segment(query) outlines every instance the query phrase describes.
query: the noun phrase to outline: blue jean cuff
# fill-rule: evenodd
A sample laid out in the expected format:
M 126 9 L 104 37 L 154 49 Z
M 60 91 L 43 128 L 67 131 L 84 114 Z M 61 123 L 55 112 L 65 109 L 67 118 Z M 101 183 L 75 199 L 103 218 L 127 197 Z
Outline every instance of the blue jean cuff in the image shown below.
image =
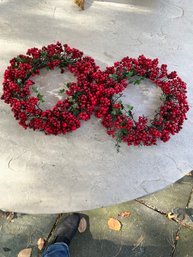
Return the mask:
M 53 244 L 52 244 L 48 246 L 48 248 L 44 250 L 42 257 L 70 257 L 69 250 L 69 248 L 67 244 L 63 242 L 58 242 Z

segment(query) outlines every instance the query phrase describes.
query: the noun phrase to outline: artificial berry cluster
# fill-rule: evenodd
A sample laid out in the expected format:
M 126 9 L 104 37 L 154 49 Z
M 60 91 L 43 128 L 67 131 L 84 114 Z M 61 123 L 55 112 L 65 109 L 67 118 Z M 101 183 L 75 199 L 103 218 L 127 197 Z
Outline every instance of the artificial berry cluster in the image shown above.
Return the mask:
M 169 140 L 171 135 L 178 133 L 182 127 L 183 123 L 186 118 L 186 114 L 189 109 L 186 93 L 186 84 L 177 75 L 175 71 L 170 73 L 167 70 L 167 65 L 158 66 L 158 59 L 151 60 L 142 55 L 137 59 L 126 57 L 119 62 L 115 62 L 113 67 L 108 67 L 102 72 L 91 57 L 84 56 L 82 52 L 78 50 L 58 42 L 42 48 L 43 49 L 33 48 L 28 50 L 26 55 L 20 55 L 12 59 L 4 74 L 3 91 L 2 99 L 11 106 L 13 112 L 20 125 L 25 128 L 30 128 L 43 131 L 47 134 L 65 134 L 79 128 L 81 120 L 89 120 L 94 111 L 96 117 L 100 118 L 109 135 L 116 138 L 118 149 L 121 142 L 125 142 L 129 145 L 143 145 L 147 146 L 156 144 L 157 140 L 160 139 L 165 142 Z M 49 69 L 60 68 L 62 74 L 67 69 L 75 76 L 77 81 L 69 83 L 65 92 L 68 97 L 62 101 L 58 101 L 52 109 L 43 110 L 39 107 L 42 100 L 42 95 L 38 93 L 36 97 L 31 95 L 30 89 L 34 86 L 34 81 L 30 77 L 40 74 L 40 70 L 46 67 Z M 145 78 L 151 80 L 155 85 L 161 89 L 163 93 L 162 97 L 163 103 L 159 110 L 157 110 L 153 119 L 149 119 L 144 116 L 140 116 L 137 121 L 133 118 L 132 107 L 123 105 L 119 97 L 126 87 L 132 83 L 138 84 Z
M 80 120 L 88 120 L 92 114 L 96 104 L 96 97 L 92 93 L 90 89 L 92 87 L 93 79 L 93 73 L 97 72 L 98 68 L 92 58 L 83 56 L 83 53 L 77 49 L 71 48 L 66 44 L 62 46 L 62 44 L 58 42 L 58 43 L 49 45 L 41 49 L 35 48 L 29 49 L 26 55 L 20 55 L 10 61 L 10 66 L 5 70 L 3 86 L 4 91 L 1 98 L 12 107 L 12 110 L 16 119 L 19 120 L 20 125 L 25 128 L 30 128 L 43 131 L 47 134 L 65 134 L 80 127 Z M 68 89 L 65 93 L 69 96 L 63 101 L 58 101 L 52 109 L 48 110 L 42 110 L 40 107 L 40 103 L 42 99 L 42 95 L 39 94 L 35 97 L 31 95 L 30 89 L 34 84 L 33 80 L 29 77 L 40 74 L 40 69 L 46 67 L 51 70 L 58 66 L 63 74 L 66 68 L 75 76 L 77 81 L 68 84 Z
M 186 85 L 175 71 L 170 73 L 167 70 L 167 65 L 162 65 L 158 68 L 158 59 L 151 60 L 142 55 L 137 59 L 127 57 L 123 58 L 120 62 L 116 62 L 113 67 L 108 67 L 101 77 L 98 78 L 98 85 L 104 85 L 105 89 L 99 104 L 97 105 L 96 116 L 102 119 L 102 123 L 106 128 L 108 134 L 117 139 L 117 147 L 119 147 L 119 143 L 123 141 L 130 145 L 143 145 L 148 146 L 156 144 L 157 140 L 160 139 L 164 142 L 168 141 L 171 135 L 178 133 L 182 128 L 183 123 L 186 118 L 186 114 L 189 109 L 186 93 Z M 115 94 L 120 94 L 130 83 L 128 82 L 132 79 L 132 83 L 137 84 L 144 78 L 151 80 L 155 85 L 161 89 L 163 93 L 161 97 L 162 100 L 162 104 L 159 110 L 155 111 L 155 115 L 153 119 L 149 119 L 143 116 L 138 117 L 138 120 L 133 119 L 132 106 L 125 107 L 120 100 L 115 98 Z

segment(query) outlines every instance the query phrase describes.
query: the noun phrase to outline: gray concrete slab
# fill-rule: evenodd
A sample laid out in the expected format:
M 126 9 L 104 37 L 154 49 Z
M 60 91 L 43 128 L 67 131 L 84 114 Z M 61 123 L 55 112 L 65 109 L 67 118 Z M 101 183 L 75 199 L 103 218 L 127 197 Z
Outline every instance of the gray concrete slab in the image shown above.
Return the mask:
M 185 176 L 174 184 L 171 185 L 163 190 L 160 191 L 139 199 L 139 201 L 143 201 L 145 204 L 151 207 L 166 213 L 173 211 L 171 210 L 177 207 L 182 208 L 193 205 L 189 203 L 191 195 L 192 195 L 193 181 L 193 177 L 191 172 L 189 175 Z M 193 201 L 192 199 L 191 202 Z
M 37 242 L 40 237 L 47 239 L 48 236 L 52 228 L 56 221 L 57 215 L 22 215 L 18 214 L 18 217 L 11 222 L 7 221 L 6 219 L 0 218 L 0 257 L 10 257 L 17 256 L 20 251 L 25 248 L 32 248 L 32 257 L 37 257 Z
M 75 132 L 65 137 L 46 136 L 40 132 L 26 131 L 19 127 L 14 119 L 9 107 L 1 101 L 0 106 L 1 117 L 0 122 L 0 170 L 0 208 L 31 213 L 51 213 L 90 209 L 117 203 L 136 198 L 163 188 L 175 181 L 191 170 L 193 166 L 192 145 L 193 134 L 192 129 L 193 113 L 191 108 L 188 114 L 188 119 L 185 123 L 182 131 L 167 143 L 159 143 L 154 147 L 135 148 L 122 145 L 121 152 L 117 154 L 114 145 L 114 141 L 105 132 L 99 121 L 93 118 L 88 123 L 83 123 L 81 128 Z M 188 83 L 188 99 L 191 107 L 193 102 L 192 77 L 193 64 L 192 59 L 193 47 L 192 43 L 193 37 L 192 29 L 193 11 L 193 4 L 186 1 L 175 0 L 167 1 L 125 1 L 121 0 L 113 1 L 98 1 L 90 2 L 83 13 L 68 0 L 44 1 L 2 0 L 0 4 L 0 52 L 1 60 L 0 83 L 3 79 L 3 72 L 11 58 L 34 46 L 39 47 L 58 40 L 80 49 L 94 58 L 103 68 L 126 55 L 136 57 L 140 54 L 144 54 L 151 58 L 158 57 L 161 63 L 167 63 L 170 71 L 177 70 L 180 76 Z
M 177 243 L 173 257 L 192 257 L 193 255 L 193 244 L 192 246 L 193 231 L 186 228 L 182 228 L 179 233 L 179 241 L 178 239 Z
M 185 214 L 183 218 L 183 215 L 180 215 L 176 217 L 179 219 L 180 223 L 182 226 L 191 230 L 193 230 L 193 186 L 192 186 L 189 196 L 188 202 L 187 202 L 186 206 L 180 205 L 177 207 L 186 207 L 185 211 L 184 209 Z M 185 187 L 184 189 L 186 190 Z M 181 191 L 183 191 L 182 189 Z M 190 182 L 190 179 L 189 180 Z
M 70 251 L 72 257 L 98 256 L 113 257 L 111 256 L 122 257 L 152 257 L 156 256 L 163 257 L 192 257 L 193 248 L 192 241 L 192 229 L 189 223 L 178 223 L 169 219 L 163 214 L 171 209 L 170 201 L 177 206 L 185 206 L 190 192 L 186 190 L 187 184 L 181 183 L 182 187 L 177 190 L 169 191 L 164 195 L 162 190 L 156 194 L 156 198 L 162 205 L 155 205 L 161 210 L 159 212 L 135 201 L 132 201 L 106 208 L 97 209 L 85 212 L 90 218 L 88 230 L 85 233 L 76 235 L 71 244 Z M 12 223 L 8 222 L 0 215 L 0 256 L 5 257 L 9 257 L 16 256 L 19 251 L 24 248 L 29 247 L 33 247 L 33 257 L 37 257 L 37 251 L 36 242 L 39 237 L 47 238 L 51 231 L 56 220 L 56 215 L 20 215 Z M 110 217 L 119 219 L 122 224 L 122 231 L 113 231 L 108 228 L 107 222 Z M 128 218 L 121 218 L 119 214 L 126 211 L 131 213 Z M 181 181 L 186 182 L 191 181 L 186 177 Z M 192 207 L 192 197 L 189 202 L 188 207 Z M 182 191 L 186 191 L 183 193 L 184 204 L 181 197 Z M 173 196 L 177 197 L 175 202 L 174 200 Z M 172 186 L 175 187 L 177 183 Z M 163 198 L 165 203 L 163 205 Z M 68 215 L 67 213 L 62 215 Z
M 127 256 L 132 257 L 136 256 L 151 257 L 157 256 L 162 257 L 171 257 L 172 250 L 174 245 L 176 231 L 178 230 L 178 225 L 172 221 L 169 220 L 162 215 L 148 208 L 143 205 L 133 201 L 108 208 L 99 209 L 87 212 L 90 218 L 90 231 L 88 231 L 84 234 L 80 234 L 76 236 L 71 245 L 71 257 L 80 256 L 91 256 L 95 257 L 102 256 L 109 257 L 116 256 L 123 257 Z M 118 218 L 122 223 L 122 231 L 113 231 L 108 228 L 107 222 L 110 217 Z M 131 215 L 127 218 L 119 218 L 118 214 L 123 211 L 130 211 Z

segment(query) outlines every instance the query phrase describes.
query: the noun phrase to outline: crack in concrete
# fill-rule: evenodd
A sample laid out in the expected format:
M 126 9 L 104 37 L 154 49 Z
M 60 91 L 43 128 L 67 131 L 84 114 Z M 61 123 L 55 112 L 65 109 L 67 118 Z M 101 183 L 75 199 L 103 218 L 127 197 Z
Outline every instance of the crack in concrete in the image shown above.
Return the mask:
M 15 171 L 10 167 L 10 165 L 13 159 L 13 157 L 9 160 L 8 165 L 8 169 Z
M 53 18 L 55 18 L 56 7 L 54 7 L 53 14 Z
M 57 216 L 54 224 L 51 230 L 50 231 L 50 232 L 47 237 L 46 241 L 45 246 L 44 248 L 48 248 L 47 247 L 50 242 L 49 242 L 55 229 L 57 224 L 58 224 L 59 219 L 61 218 L 62 214 L 58 214 L 58 216 Z
M 174 257 L 175 252 L 176 250 L 177 244 L 179 240 L 180 236 L 180 231 L 182 226 L 187 228 L 191 230 L 193 230 L 193 228 L 187 224 L 183 223 L 179 220 L 174 217 L 170 220 L 178 224 L 178 228 L 173 239 L 172 245 L 171 243 L 172 249 L 170 256 L 170 257 Z M 145 202 L 146 201 L 136 199 L 135 201 L 154 211 L 155 211 L 160 214 L 165 216 L 166 218 L 167 214 L 167 213 L 161 210 L 160 210 L 154 206 L 152 206 Z M 186 206 L 186 208 L 188 208 L 191 200 L 192 199 L 193 191 L 193 186 L 190 192 Z
M 169 8 L 173 8 L 173 7 L 177 9 L 175 10 L 180 10 L 181 14 L 180 12 L 180 15 L 175 16 L 177 17 L 172 17 L 175 19 L 182 18 L 184 15 L 184 10 L 181 6 L 175 5 L 173 2 L 172 4 L 167 2 L 168 1 L 163 0 L 160 2 L 165 3 L 163 4 L 169 7 Z
M 193 186 L 189 195 L 189 197 L 187 203 L 186 208 L 188 208 L 192 198 L 193 190 Z
M 179 170 L 180 172 L 184 172 L 178 167 L 177 163 L 174 158 L 168 155 L 164 154 L 164 156 L 165 156 L 171 160 L 172 160 L 175 165 L 178 171 Z
M 178 230 L 177 230 L 175 235 L 173 249 L 171 253 L 170 257 L 174 257 L 174 256 L 178 242 L 180 238 L 180 234 L 181 226 L 179 226 Z M 193 186 L 190 192 L 186 206 L 186 208 L 188 208 L 191 200 L 193 191 Z M 192 230 L 192 229 L 189 225 L 185 224 L 183 224 L 180 222 L 177 223 L 180 225 L 182 225 Z
M 165 216 L 166 218 L 168 214 L 168 213 L 161 210 L 160 210 L 154 206 L 149 205 L 149 204 L 142 200 L 136 199 L 135 200 L 135 201 L 154 211 L 160 214 Z M 193 227 L 188 225 L 189 224 L 186 224 L 174 217 L 171 219 L 170 220 L 178 224 L 179 225 L 190 229 L 193 230 Z M 192 191 L 191 189 L 191 193 L 192 195 Z
M 19 155 L 14 158 L 12 156 L 11 158 L 8 162 L 7 166 L 8 168 L 9 169 L 13 171 L 15 171 L 12 167 L 11 169 L 11 165 L 12 161 L 14 161 L 18 159 L 27 152 L 29 151 L 27 150 L 25 151 Z
M 179 236 L 181 228 L 180 226 L 179 226 L 175 234 L 174 243 L 173 241 L 173 246 L 171 247 L 173 247 L 170 257 L 174 257 L 175 252 L 178 241 Z
M 157 179 L 151 180 L 144 180 L 140 183 L 140 187 L 142 187 L 142 188 L 146 194 L 147 194 L 151 193 L 146 189 L 146 186 L 148 186 L 148 184 L 153 184 L 157 183 L 155 184 L 159 183 L 158 185 L 161 184 L 159 185 L 164 185 L 160 183 L 165 183 L 164 184 L 165 186 L 169 184 L 170 182 L 161 178 Z
M 154 206 L 152 206 L 148 204 L 144 201 L 143 200 L 135 199 L 135 201 L 139 203 L 152 210 L 160 214 L 164 215 L 168 214 L 165 212 L 160 210 Z
M 171 220 L 177 223 L 178 223 L 178 228 L 175 234 L 175 238 L 171 238 L 173 239 L 172 242 L 171 247 L 172 245 L 172 249 L 170 257 L 174 257 L 174 255 L 178 240 L 177 239 L 178 235 L 179 237 L 179 232 L 181 228 L 180 223 L 174 218 L 171 219 Z M 152 210 L 155 211 L 160 214 L 165 216 L 166 218 L 167 213 L 158 209 L 154 206 L 152 206 L 146 203 L 142 200 L 135 199 L 137 200 L 134 201 L 136 201 L 141 204 L 142 204 Z

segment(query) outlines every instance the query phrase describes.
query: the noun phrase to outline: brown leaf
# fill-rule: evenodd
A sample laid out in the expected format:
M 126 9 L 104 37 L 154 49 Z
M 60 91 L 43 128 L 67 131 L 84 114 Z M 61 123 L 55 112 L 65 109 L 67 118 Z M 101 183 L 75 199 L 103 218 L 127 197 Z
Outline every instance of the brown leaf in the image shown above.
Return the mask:
M 14 222 L 15 214 L 14 212 L 7 212 L 7 220 L 11 222 Z
M 81 218 L 78 228 L 78 231 L 81 233 L 85 232 L 85 231 L 87 227 L 87 222 L 85 218 L 83 218 L 85 217 Z
M 118 220 L 114 218 L 110 218 L 108 221 L 108 226 L 111 230 L 120 231 L 122 226 L 121 222 Z
M 32 249 L 33 248 L 27 248 L 22 250 L 21 250 L 18 255 L 18 257 L 31 257 Z
M 43 238 L 39 238 L 37 242 L 38 249 L 41 251 L 44 247 L 45 241 Z
M 76 0 L 74 1 L 76 5 L 77 4 L 83 11 L 84 9 L 84 0 Z
M 122 218 L 128 218 L 131 214 L 131 212 L 127 211 L 125 211 L 118 214 L 118 216 L 120 216 Z

